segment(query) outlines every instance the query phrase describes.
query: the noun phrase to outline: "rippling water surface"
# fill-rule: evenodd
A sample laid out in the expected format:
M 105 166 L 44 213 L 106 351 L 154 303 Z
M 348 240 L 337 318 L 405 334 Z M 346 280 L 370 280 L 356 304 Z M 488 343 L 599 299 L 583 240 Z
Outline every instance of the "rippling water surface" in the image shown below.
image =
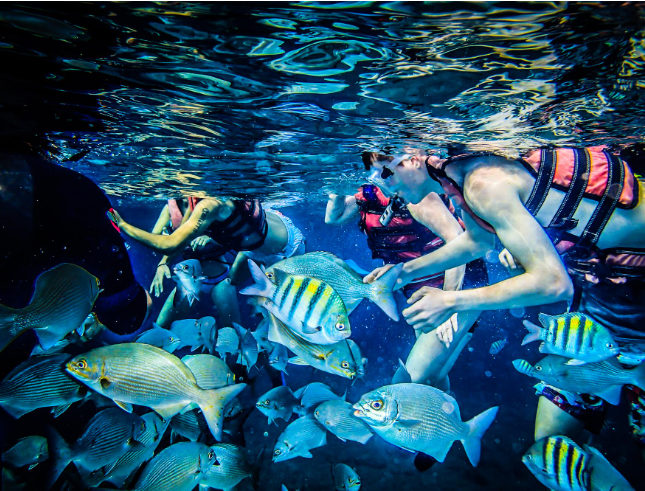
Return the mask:
M 515 3 L 349 2 L 289 3 L 29 3 L 0 5 L 0 132 L 5 135 L 36 132 L 50 135 L 61 147 L 60 161 L 86 149 L 85 157 L 65 164 L 93 177 L 111 194 L 156 197 L 182 192 L 235 195 L 252 194 L 274 199 L 297 200 L 309 194 L 322 199 L 324 189 L 353 190 L 360 177 L 360 151 L 378 149 L 392 150 L 408 144 L 425 146 L 458 142 L 513 152 L 544 144 L 606 143 L 623 145 L 642 138 L 644 125 L 645 5 L 636 3 Z

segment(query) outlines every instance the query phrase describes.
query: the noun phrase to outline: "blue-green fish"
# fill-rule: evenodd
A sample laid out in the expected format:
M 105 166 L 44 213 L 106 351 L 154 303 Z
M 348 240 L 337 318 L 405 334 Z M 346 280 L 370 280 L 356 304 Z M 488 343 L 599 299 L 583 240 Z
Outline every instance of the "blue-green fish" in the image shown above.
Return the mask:
M 170 331 L 180 340 L 176 349 L 180 349 L 184 347 L 190 347 L 193 351 L 203 346 L 212 351 L 216 334 L 215 319 L 212 317 L 206 317 L 199 319 L 186 319 L 175 321 L 171 324 Z
M 321 344 L 331 344 L 347 338 L 352 334 L 346 308 L 340 296 L 326 283 L 318 279 L 306 276 L 289 275 L 278 269 L 274 269 L 272 273 L 266 274 L 250 259 L 249 266 L 256 284 L 239 291 L 245 295 L 257 295 L 271 300 L 264 304 L 265 308 L 292 329 L 300 336 L 312 343 Z
M 215 349 L 219 356 L 223 359 L 225 359 L 226 355 L 230 353 L 233 354 L 238 353 L 240 341 L 236 330 L 231 327 L 225 327 L 217 330 L 217 339 Z
M 254 467 L 247 459 L 242 448 L 236 445 L 230 444 L 217 444 L 210 447 L 215 453 L 216 463 L 210 466 L 206 472 L 201 484 L 202 487 L 208 486 L 212 488 L 224 490 L 233 490 L 242 480 L 252 477 L 254 471 Z
M 256 404 L 256 408 L 266 416 L 268 417 L 268 422 L 272 423 L 278 418 L 288 421 L 294 412 L 300 414 L 304 414 L 304 410 L 300 406 L 299 400 L 293 393 L 289 387 L 285 386 L 279 386 L 272 389 L 260 396 Z
M 496 355 L 501 352 L 501 351 L 508 343 L 507 339 L 505 337 L 504 339 L 493 342 L 490 347 L 489 352 L 492 355 Z
M 172 353 L 180 347 L 181 340 L 176 334 L 153 323 L 153 328 L 143 332 L 143 333 L 136 338 L 136 342 L 147 344 L 159 347 L 170 353 Z
M 564 436 L 551 436 L 535 442 L 523 456 L 522 461 L 538 480 L 547 487 L 555 491 L 590 491 L 589 469 L 588 467 L 589 459 L 587 455 L 575 442 Z
M 314 417 L 330 432 L 343 441 L 349 440 L 358 442 L 364 444 L 373 436 L 371 429 L 364 421 L 354 416 L 354 411 L 351 404 L 343 400 L 328 400 L 318 405 L 314 411 Z
M 279 436 L 273 452 L 273 462 L 279 462 L 298 457 L 311 458 L 313 457 L 310 450 L 326 445 L 326 429 L 321 425 L 311 416 L 304 416 L 289 424 L 281 435 Z
M 39 275 L 36 280 L 34 293 L 27 307 L 20 309 L 14 309 L 0 304 L 0 351 L 4 349 L 11 341 L 29 329 L 33 329 L 37 336 L 41 347 L 45 350 L 52 348 L 68 334 L 81 326 L 91 311 L 95 301 L 100 292 L 98 278 L 80 267 L 73 264 L 63 263 Z
M 191 371 L 195 377 L 198 386 L 204 389 L 215 389 L 234 384 L 235 382 L 235 376 L 226 363 L 221 359 L 212 355 L 206 354 L 199 354 L 197 355 L 186 355 L 181 360 Z
M 173 274 L 172 279 L 177 283 L 177 291 L 175 295 L 178 296 L 179 300 L 187 299 L 190 307 L 195 300 L 199 300 L 200 294 L 204 281 L 208 279 L 203 273 L 201 263 L 195 259 L 188 259 L 176 264 L 173 268 Z
M 524 345 L 542 339 L 539 352 L 564 356 L 572 359 L 568 364 L 580 364 L 604 360 L 619 355 L 619 347 L 607 329 L 582 313 L 568 313 L 555 316 L 551 316 L 540 313 L 539 320 L 543 328 L 525 320 L 524 325 L 529 332 L 525 337 L 522 343 Z
M 624 477 L 609 462 L 596 448 L 583 444 L 582 447 L 589 458 L 590 480 L 590 491 L 634 491 L 634 489 Z
M 17 468 L 29 465 L 29 469 L 31 469 L 41 462 L 47 460 L 49 456 L 48 449 L 48 443 L 46 438 L 41 436 L 34 435 L 22 438 L 12 447 L 2 454 L 2 460 Z
M 300 405 L 305 408 L 314 408 L 325 401 L 334 400 L 344 400 L 346 395 L 339 396 L 334 393 L 328 385 L 318 382 L 312 382 L 302 387 L 294 392 L 294 396 L 300 400 Z
M 347 465 L 342 463 L 340 463 L 332 468 L 332 473 L 336 491 L 359 491 L 361 484 L 360 478 L 354 469 Z
M 288 375 L 286 367 L 288 363 L 289 359 L 286 347 L 275 342 L 274 347 L 269 356 L 269 362 L 270 366 L 277 370 L 281 371 Z

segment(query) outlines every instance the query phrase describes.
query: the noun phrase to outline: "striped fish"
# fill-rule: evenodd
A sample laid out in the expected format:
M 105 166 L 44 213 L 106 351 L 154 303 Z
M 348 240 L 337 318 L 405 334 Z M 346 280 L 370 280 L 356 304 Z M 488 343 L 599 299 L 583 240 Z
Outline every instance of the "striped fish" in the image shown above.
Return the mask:
M 347 311 L 342 299 L 331 286 L 321 280 L 306 276 L 291 275 L 275 268 L 271 274 L 275 285 L 253 260 L 249 260 L 249 266 L 256 284 L 243 289 L 240 293 L 246 295 L 256 295 L 272 300 L 264 304 L 266 309 L 295 331 L 300 336 L 308 341 L 318 344 L 331 344 L 350 337 L 351 331 Z
M 80 267 L 73 264 L 63 263 L 39 275 L 35 283 L 35 289 L 29 305 L 22 309 L 15 309 L 0 305 L 0 351 L 4 349 L 11 341 L 29 329 L 34 329 L 41 347 L 45 350 L 52 348 L 68 334 L 81 326 L 89 314 L 100 291 L 98 278 Z
M 589 457 L 575 442 L 564 436 L 551 436 L 540 440 L 532 445 L 522 459 L 525 465 L 542 484 L 555 491 L 590 491 L 589 471 L 588 467 Z
M 326 429 L 321 425 L 310 415 L 300 418 L 290 423 L 279 437 L 274 448 L 272 460 L 276 463 L 298 457 L 312 458 L 310 450 L 326 445 Z
M 231 385 L 217 389 L 205 390 L 198 386 L 195 377 L 190 370 L 179 358 L 157 347 L 138 343 L 125 343 L 117 345 L 100 347 L 72 359 L 66 365 L 68 373 L 97 392 L 111 399 L 126 411 L 132 412 L 132 404 L 150 407 L 164 419 L 168 419 L 178 413 L 191 403 L 196 403 L 203 412 L 212 434 L 217 440 L 221 439 L 224 407 L 245 388 L 245 384 Z
M 179 435 L 191 441 L 197 441 L 202 434 L 208 432 L 208 426 L 202 414 L 198 409 L 192 410 L 177 414 L 170 421 L 170 425 L 173 431 Z
M 227 490 L 233 489 L 240 482 L 253 474 L 254 468 L 247 460 L 242 448 L 236 445 L 230 444 L 217 444 L 210 447 L 215 453 L 215 457 L 219 465 L 213 465 L 209 467 L 204 476 L 201 486 L 209 486 L 216 489 Z
M 539 340 L 543 340 L 538 351 L 543 353 L 561 355 L 572 359 L 568 364 L 580 364 L 599 361 L 619 355 L 619 348 L 607 329 L 582 313 L 567 313 L 562 315 L 552 316 L 544 314 L 539 314 L 539 320 L 543 328 L 525 320 L 524 325 L 529 332 L 525 337 L 521 345 L 524 345 Z
M 49 458 L 48 445 L 47 439 L 41 436 L 35 435 L 22 438 L 11 448 L 2 454 L 2 461 L 7 463 L 16 468 L 22 467 L 28 465 L 30 470 L 41 462 L 45 461 Z
M 329 431 L 343 441 L 349 440 L 358 442 L 364 444 L 374 435 L 367 424 L 353 415 L 354 411 L 351 404 L 343 400 L 329 400 L 317 406 L 314 412 L 314 417 Z
M 132 488 L 138 491 L 190 491 L 199 485 L 208 469 L 216 463 L 215 452 L 206 445 L 195 442 L 180 442 L 172 445 L 163 450 L 148 463 L 137 482 Z
M 347 340 L 329 345 L 320 345 L 309 342 L 298 336 L 273 315 L 269 314 L 270 318 L 269 331 L 269 340 L 283 345 L 297 355 L 300 364 L 309 365 L 319 370 L 338 375 L 351 379 L 356 377 L 358 366 L 355 360 L 350 346 Z
M 508 343 L 507 339 L 505 337 L 503 340 L 499 340 L 492 343 L 488 352 L 492 355 L 496 355 L 501 352 L 501 351 Z
M 64 369 L 64 364 L 71 356 L 67 354 L 55 354 L 44 356 L 32 357 L 19 365 L 7 375 L 0 385 L 0 405 L 16 419 L 34 410 L 45 407 L 54 407 L 55 416 L 62 414 L 71 404 L 84 398 L 88 392 L 86 388 L 68 375 Z
M 590 480 L 590 491 L 634 491 L 634 489 L 620 472 L 615 468 L 609 462 L 600 451 L 593 447 L 583 444 L 582 446 L 589 458 Z

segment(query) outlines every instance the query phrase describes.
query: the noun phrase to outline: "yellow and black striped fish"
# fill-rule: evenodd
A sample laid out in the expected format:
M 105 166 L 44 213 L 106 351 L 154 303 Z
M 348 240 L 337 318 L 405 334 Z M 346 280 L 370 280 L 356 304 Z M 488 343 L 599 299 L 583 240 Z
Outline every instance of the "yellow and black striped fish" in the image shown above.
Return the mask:
M 540 482 L 549 488 L 556 491 L 588 491 L 590 487 L 589 470 L 588 466 L 589 458 L 586 452 L 570 439 L 564 436 L 551 436 L 540 440 L 533 444 L 522 458 L 523 462 L 527 467 Z
M 524 325 L 529 332 L 524 339 L 522 345 L 539 340 L 543 340 L 539 352 L 553 354 L 572 358 L 571 364 L 589 363 L 603 360 L 618 355 L 619 349 L 607 329 L 582 313 L 567 313 L 562 315 L 552 316 L 544 314 L 539 314 L 539 320 L 543 327 L 538 326 L 528 321 L 524 321 Z
M 305 276 L 291 275 L 277 269 L 272 270 L 271 279 L 250 259 L 249 266 L 256 284 L 241 290 L 240 294 L 251 295 L 256 295 L 272 300 L 264 304 L 267 309 L 304 339 L 316 344 L 330 344 L 340 341 L 349 337 L 351 333 L 350 325 L 345 306 L 341 298 L 331 286 L 321 280 Z

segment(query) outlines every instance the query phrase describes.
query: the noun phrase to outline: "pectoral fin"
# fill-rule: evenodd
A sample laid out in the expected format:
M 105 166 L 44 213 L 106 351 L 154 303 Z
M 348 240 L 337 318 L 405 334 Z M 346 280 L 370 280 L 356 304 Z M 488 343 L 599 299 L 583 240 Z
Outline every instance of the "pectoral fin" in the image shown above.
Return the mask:
M 311 327 L 303 324 L 302 331 L 305 334 L 315 334 L 321 331 L 322 329 L 322 327 L 321 326 Z
M 129 403 L 124 402 L 120 401 L 114 400 L 114 403 L 125 411 L 129 413 L 132 413 L 133 411 L 133 406 Z
M 288 363 L 296 365 L 308 366 L 309 364 L 302 358 L 297 356 L 295 357 L 289 358 Z
M 586 364 L 586 362 L 582 360 L 575 359 L 571 359 L 565 363 L 566 365 L 573 366 L 577 366 Z
M 400 426 L 408 429 L 413 428 L 423 423 L 421 422 L 423 421 L 412 419 L 400 419 L 396 421 L 397 426 Z

